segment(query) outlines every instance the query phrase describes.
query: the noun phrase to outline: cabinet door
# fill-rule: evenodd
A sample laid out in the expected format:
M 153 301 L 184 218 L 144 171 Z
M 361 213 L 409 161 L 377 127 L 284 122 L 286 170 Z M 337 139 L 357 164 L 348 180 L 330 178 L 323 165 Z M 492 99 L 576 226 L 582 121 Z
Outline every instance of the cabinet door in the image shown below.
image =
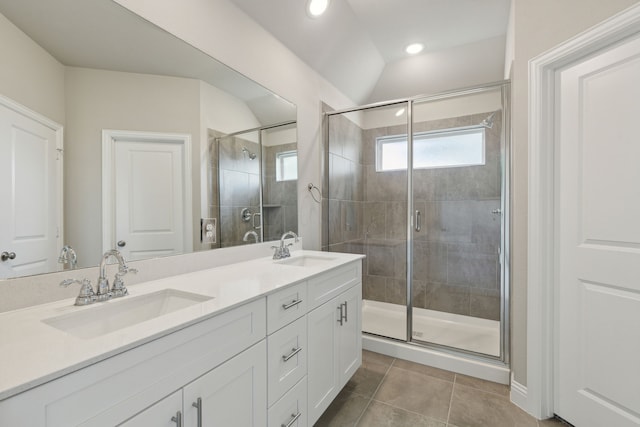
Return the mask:
M 338 372 L 338 341 L 337 337 L 340 317 L 340 308 L 337 297 L 328 302 L 320 306 L 308 314 L 308 401 L 309 425 L 313 425 L 328 406 L 339 391 Z
M 213 426 L 267 427 L 267 398 L 266 391 L 267 387 L 266 370 L 266 344 L 264 340 L 197 379 L 183 389 L 184 401 L 184 427 Z M 200 398 L 201 420 L 198 420 L 198 408 L 193 405 L 198 403 Z
M 362 358 L 361 314 L 361 285 L 359 284 L 340 295 L 337 299 L 339 304 L 344 304 L 343 309 L 344 318 L 342 323 L 338 328 L 338 340 L 339 338 L 338 351 L 339 387 L 342 388 L 353 375 L 361 364 Z
M 120 425 L 122 427 L 146 427 L 150 426 L 161 427 L 176 427 L 178 418 L 182 417 L 182 389 L 163 399 L 147 409 Z

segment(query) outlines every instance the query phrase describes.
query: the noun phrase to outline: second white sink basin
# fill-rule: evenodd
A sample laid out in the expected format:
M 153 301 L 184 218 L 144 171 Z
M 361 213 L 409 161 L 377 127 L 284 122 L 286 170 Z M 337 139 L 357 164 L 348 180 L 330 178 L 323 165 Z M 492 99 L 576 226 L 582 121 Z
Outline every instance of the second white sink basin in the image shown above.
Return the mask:
M 212 297 L 171 289 L 166 289 L 161 291 L 135 297 L 128 297 L 103 303 L 99 303 L 95 306 L 81 311 L 67 314 L 43 320 L 43 322 L 53 327 L 82 339 L 89 339 L 122 329 L 211 299 Z
M 303 255 L 303 256 L 287 258 L 275 262 L 285 265 L 302 266 L 306 267 L 319 266 L 326 264 L 327 262 L 335 260 L 337 258 L 331 257 L 314 256 L 308 255 Z

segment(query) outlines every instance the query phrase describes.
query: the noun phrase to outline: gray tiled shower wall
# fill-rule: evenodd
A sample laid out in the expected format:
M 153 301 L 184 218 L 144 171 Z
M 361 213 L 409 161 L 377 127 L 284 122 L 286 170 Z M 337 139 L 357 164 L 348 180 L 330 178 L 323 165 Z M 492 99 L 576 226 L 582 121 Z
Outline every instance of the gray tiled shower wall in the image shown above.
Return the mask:
M 246 222 L 241 219 L 241 209 L 248 208 L 254 213 L 259 213 L 259 156 L 252 160 L 242 150 L 243 146 L 252 153 L 258 154 L 259 147 L 257 143 L 237 137 L 225 137 L 211 143 L 209 156 L 210 160 L 208 176 L 209 217 L 219 218 L 217 231 L 218 241 L 215 247 L 226 247 L 254 243 L 253 238 L 246 242 L 242 240 L 246 232 L 253 229 L 253 220 Z M 297 150 L 297 144 L 293 143 L 263 148 L 263 167 L 264 241 L 279 239 L 283 232 L 291 230 L 297 233 L 297 181 L 276 182 L 275 166 L 277 152 Z M 259 217 L 256 217 L 256 224 L 259 224 Z
M 285 231 L 291 231 L 298 232 L 297 225 L 298 221 L 297 214 L 297 180 L 281 181 L 276 180 L 276 154 L 282 152 L 292 151 L 297 149 L 297 143 L 291 143 L 274 146 L 268 146 L 264 148 L 264 168 L 263 172 L 264 180 L 263 200 L 264 222 L 264 237 L 265 241 L 281 239 L 280 238 Z
M 258 154 L 259 147 L 257 143 L 235 137 L 225 137 L 220 140 L 217 154 L 219 161 L 211 164 L 213 168 L 217 168 L 217 173 L 212 173 L 212 177 L 217 177 L 219 185 L 212 188 L 219 188 L 219 199 L 214 198 L 210 200 L 219 200 L 219 237 L 220 247 L 225 247 L 246 244 L 242 239 L 245 233 L 253 228 L 251 220 L 246 222 L 242 220 L 241 212 L 244 208 L 248 208 L 254 213 L 259 212 L 259 157 L 253 160 L 247 154 L 242 151 L 243 146 L 252 153 Z M 251 239 L 248 243 L 254 243 Z M 211 215 L 215 216 L 214 210 Z
M 423 224 L 422 231 L 414 234 L 413 291 L 414 307 L 424 308 L 496 320 L 500 317 L 499 253 L 501 217 L 491 212 L 500 208 L 501 188 L 500 164 L 501 116 L 496 114 L 493 127 L 486 130 L 486 164 L 480 166 L 414 170 L 414 205 L 422 214 Z M 406 171 L 375 172 L 375 137 L 406 133 L 406 125 L 363 130 L 341 115 L 329 117 L 329 199 L 324 206 L 327 210 L 328 242 L 324 242 L 330 251 L 366 253 L 363 275 L 363 294 L 366 299 L 406 305 L 406 230 L 407 178 Z M 414 124 L 414 132 L 477 125 L 492 112 Z

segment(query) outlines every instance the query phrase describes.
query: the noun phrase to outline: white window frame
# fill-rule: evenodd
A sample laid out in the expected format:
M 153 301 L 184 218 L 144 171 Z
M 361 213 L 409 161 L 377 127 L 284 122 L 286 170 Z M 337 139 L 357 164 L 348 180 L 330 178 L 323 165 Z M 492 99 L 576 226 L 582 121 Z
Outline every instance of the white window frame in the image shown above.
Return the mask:
M 277 152 L 275 157 L 276 167 L 276 182 L 296 181 L 298 177 L 297 167 L 295 173 L 295 178 L 289 179 L 283 179 L 284 169 L 284 159 L 292 157 L 296 157 L 296 165 L 297 163 L 297 150 L 291 150 L 289 151 Z
M 482 137 L 482 158 L 480 162 L 474 163 L 455 163 L 446 165 L 430 166 L 415 166 L 416 162 L 415 153 L 413 158 L 414 169 L 436 169 L 457 167 L 478 166 L 486 165 L 486 128 L 483 126 L 472 126 L 468 127 L 464 127 L 433 131 L 414 133 L 414 153 L 416 152 L 415 145 L 420 143 L 420 140 L 425 140 L 433 138 L 451 135 L 452 136 L 463 134 L 471 134 L 479 131 Z M 385 172 L 402 170 L 406 170 L 406 166 L 401 168 L 389 169 L 383 169 L 382 148 L 384 144 L 404 142 L 406 146 L 408 139 L 406 134 L 385 136 L 376 138 L 376 172 Z

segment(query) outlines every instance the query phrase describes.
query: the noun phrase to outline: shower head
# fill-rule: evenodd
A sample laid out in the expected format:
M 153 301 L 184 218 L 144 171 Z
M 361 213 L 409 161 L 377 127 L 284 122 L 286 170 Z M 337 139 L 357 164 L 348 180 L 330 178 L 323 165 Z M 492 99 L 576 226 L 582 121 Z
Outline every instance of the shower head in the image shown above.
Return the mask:
M 251 152 L 245 147 L 243 147 L 242 150 L 243 154 L 247 154 L 248 155 L 250 160 L 254 160 L 256 158 L 256 154 L 252 152 Z
M 480 123 L 480 125 L 485 127 L 486 128 L 491 129 L 493 125 L 494 121 L 494 117 L 496 113 L 497 112 L 494 112 L 491 114 Z

